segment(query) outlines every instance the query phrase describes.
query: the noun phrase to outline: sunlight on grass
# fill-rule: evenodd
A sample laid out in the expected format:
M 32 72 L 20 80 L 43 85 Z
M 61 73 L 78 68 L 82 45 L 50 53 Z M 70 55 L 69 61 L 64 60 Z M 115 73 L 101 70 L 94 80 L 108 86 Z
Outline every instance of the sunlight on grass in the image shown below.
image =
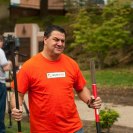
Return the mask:
M 98 87 L 103 88 L 103 87 L 108 88 L 133 88 L 133 71 L 129 69 L 116 69 L 112 70 L 113 69 L 109 70 L 96 70 L 96 82 Z M 89 88 L 91 84 L 91 81 L 90 72 L 88 71 L 83 71 L 83 75 L 86 77 Z

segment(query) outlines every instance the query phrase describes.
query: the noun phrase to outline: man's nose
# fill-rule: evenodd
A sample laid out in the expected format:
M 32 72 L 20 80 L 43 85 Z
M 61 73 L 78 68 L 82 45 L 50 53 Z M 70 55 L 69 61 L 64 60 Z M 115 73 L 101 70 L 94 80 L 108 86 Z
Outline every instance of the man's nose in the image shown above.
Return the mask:
M 61 40 L 59 40 L 58 43 L 58 45 L 61 45 L 65 43 Z

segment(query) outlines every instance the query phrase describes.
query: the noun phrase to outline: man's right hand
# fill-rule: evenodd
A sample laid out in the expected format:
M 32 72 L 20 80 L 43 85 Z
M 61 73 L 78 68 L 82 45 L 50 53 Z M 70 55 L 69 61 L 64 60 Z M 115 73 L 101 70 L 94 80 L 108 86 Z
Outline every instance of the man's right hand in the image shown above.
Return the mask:
M 22 119 L 22 115 L 23 109 L 22 111 L 22 106 L 20 106 L 20 109 L 13 108 L 12 111 L 12 117 L 17 121 L 21 121 Z

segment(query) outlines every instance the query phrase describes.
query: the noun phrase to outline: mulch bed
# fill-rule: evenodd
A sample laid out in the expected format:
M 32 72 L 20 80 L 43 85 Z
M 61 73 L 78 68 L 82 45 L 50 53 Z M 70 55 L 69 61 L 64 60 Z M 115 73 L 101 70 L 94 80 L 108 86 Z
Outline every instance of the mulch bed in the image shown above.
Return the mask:
M 133 128 L 126 127 L 113 125 L 111 129 L 110 128 L 110 133 L 133 133 Z M 84 130 L 84 133 L 96 133 L 96 129 L 95 122 L 89 121 L 83 121 L 84 128 L 83 126 Z M 104 131 L 103 133 L 105 133 Z
M 129 89 L 123 89 L 125 88 L 120 89 L 116 88 L 118 89 L 112 88 L 114 89 L 109 89 L 103 88 L 105 89 L 98 89 L 98 94 L 102 99 L 103 102 L 118 104 L 125 105 L 133 106 L 133 88 L 131 89 L 127 88 Z

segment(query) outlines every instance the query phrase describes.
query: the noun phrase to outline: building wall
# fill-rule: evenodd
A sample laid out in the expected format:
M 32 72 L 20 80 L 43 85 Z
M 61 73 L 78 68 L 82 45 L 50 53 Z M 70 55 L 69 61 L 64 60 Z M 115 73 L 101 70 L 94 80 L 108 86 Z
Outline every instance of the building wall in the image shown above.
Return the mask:
M 12 35 L 19 38 L 20 42 L 19 51 L 19 53 L 25 55 L 25 57 L 20 57 L 22 56 L 17 57 L 17 62 L 22 63 L 29 59 L 31 57 L 39 52 L 43 49 L 43 36 L 44 32 L 45 31 L 41 32 L 39 26 L 37 24 L 33 23 L 25 23 L 21 24 L 16 24 L 14 30 L 14 32 L 6 32 L 5 31 L 4 36 Z
M 64 9 L 64 0 L 48 0 L 48 9 L 55 10 L 57 9 L 58 11 L 59 9 L 62 10 Z
M 18 6 L 31 8 L 39 9 L 40 7 L 40 0 L 21 0 L 20 3 L 20 5 Z M 56 9 L 58 10 L 61 9 L 59 10 L 64 9 L 64 0 L 48 0 L 48 9 L 55 10 Z
M 22 17 L 33 16 L 37 16 L 41 15 L 42 12 L 40 10 L 40 0 L 20 0 L 20 4 L 16 4 L 15 6 L 15 4 L 10 6 L 9 11 L 10 9 L 10 17 L 12 18 L 16 18 L 20 16 Z M 64 0 L 48 0 L 48 10 L 46 14 L 47 15 L 64 15 L 66 13 L 64 7 Z
M 40 0 L 21 0 L 20 2 L 20 6 L 23 7 L 27 7 L 37 9 L 41 8 L 40 7 Z
M 22 17 L 34 16 L 38 16 L 40 12 L 38 9 L 30 8 L 19 7 L 15 6 L 17 7 L 10 7 L 9 11 L 10 9 L 10 15 L 11 19 L 13 19 L 17 18 L 21 16 Z

